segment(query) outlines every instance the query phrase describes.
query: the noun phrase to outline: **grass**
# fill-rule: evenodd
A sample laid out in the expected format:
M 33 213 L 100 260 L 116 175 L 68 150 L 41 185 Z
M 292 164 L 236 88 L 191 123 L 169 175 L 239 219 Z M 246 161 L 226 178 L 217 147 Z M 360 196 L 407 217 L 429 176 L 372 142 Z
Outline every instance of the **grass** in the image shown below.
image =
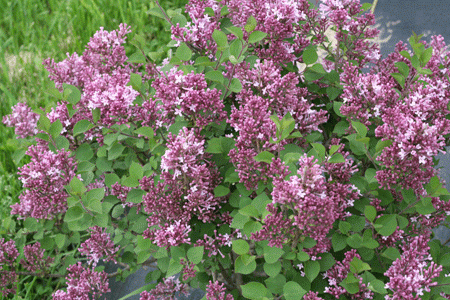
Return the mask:
M 42 107 L 47 109 L 55 104 L 53 99 L 45 93 L 45 86 L 49 85 L 48 73 L 42 66 L 43 59 L 50 57 L 58 61 L 65 59 L 67 53 L 82 53 L 91 36 L 101 27 L 108 31 L 117 29 L 120 23 L 126 23 L 132 27 L 132 33 L 128 35 L 128 42 L 136 34 L 142 35 L 147 41 L 151 51 L 155 51 L 169 42 L 170 36 L 164 21 L 146 13 L 156 5 L 150 0 L 0 0 L 0 60 L 0 119 L 11 113 L 11 107 L 17 103 L 25 101 L 34 109 Z M 17 173 L 18 167 L 26 163 L 26 157 L 21 161 L 14 160 L 14 154 L 22 141 L 14 139 L 14 129 L 5 127 L 1 122 L 0 130 L 0 218 L 4 220 L 9 217 L 11 205 L 17 202 L 22 189 Z M 30 278 L 23 278 L 19 290 L 23 292 L 15 299 L 43 299 L 45 292 L 39 290 L 37 281 Z M 159 2 L 166 9 L 184 8 L 188 0 L 164 0 Z M 127 55 L 133 53 L 134 46 L 126 44 Z

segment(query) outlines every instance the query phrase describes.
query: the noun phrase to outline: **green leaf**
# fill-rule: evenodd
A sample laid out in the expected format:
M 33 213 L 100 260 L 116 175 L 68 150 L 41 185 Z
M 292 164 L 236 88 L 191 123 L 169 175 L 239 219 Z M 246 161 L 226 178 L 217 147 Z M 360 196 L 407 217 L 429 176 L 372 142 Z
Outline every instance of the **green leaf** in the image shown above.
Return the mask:
M 246 25 L 244 27 L 245 31 L 248 33 L 252 32 L 256 27 L 257 26 L 257 22 L 255 18 L 251 15 L 250 15 L 247 20 Z
M 266 151 L 262 151 L 264 152 L 261 152 L 257 155 L 254 157 L 255 161 L 260 162 L 272 163 L 272 159 L 276 156 L 270 152 Z
M 82 143 L 77 149 L 75 153 L 76 155 L 76 159 L 79 161 L 89 161 L 94 155 L 93 151 L 89 143 Z
M 180 60 L 184 61 L 188 61 L 191 59 L 192 55 L 192 51 L 183 41 L 177 49 L 175 54 Z
M 366 137 L 367 133 L 367 129 L 366 125 L 363 124 L 359 122 L 353 121 L 351 121 L 352 126 L 356 131 L 358 135 L 358 138 L 362 138 Z
M 255 257 L 254 256 L 249 256 L 248 254 L 244 254 L 244 255 L 238 257 L 235 262 L 235 272 L 237 273 L 246 274 L 250 274 L 255 271 L 256 267 Z M 249 258 L 253 257 L 253 259 Z
M 226 34 L 222 31 L 215 29 L 212 35 L 212 36 L 214 40 L 218 46 L 219 47 L 227 47 L 228 45 L 228 40 Z
M 147 63 L 146 58 L 140 51 L 134 53 L 129 57 L 127 61 L 128 63 L 141 64 L 145 64 Z
M 385 288 L 385 283 L 382 281 L 377 279 L 373 279 L 375 280 L 370 281 L 368 285 L 368 288 L 373 291 L 377 293 L 382 295 L 387 294 L 387 290 Z
M 303 61 L 305 64 L 310 65 L 314 64 L 317 61 L 318 57 L 316 50 L 313 46 L 309 46 L 304 50 L 302 55 Z
M 271 247 L 267 246 L 265 247 L 264 248 L 264 258 L 267 263 L 274 263 L 284 254 L 284 250 L 276 247 Z
M 63 82 L 63 87 L 64 89 L 63 94 L 63 98 L 68 102 L 73 105 L 77 104 L 81 99 L 81 93 L 77 87 L 64 83 Z
M 238 78 L 233 78 L 231 81 L 230 85 L 230 89 L 232 92 L 239 93 L 242 89 L 242 85 Z
M 85 192 L 86 190 L 86 188 L 82 182 L 78 177 L 73 177 L 70 183 L 69 182 L 70 189 L 71 187 L 72 192 L 76 193 L 80 193 L 80 194 Z
M 58 119 L 52 123 L 51 124 L 48 132 L 52 137 L 54 139 L 59 136 L 60 136 L 61 132 L 63 128 L 61 121 Z
M 286 279 L 284 275 L 280 274 L 277 275 L 269 278 L 264 281 L 267 287 L 270 291 L 271 292 L 275 294 L 282 294 L 283 292 L 283 288 L 286 282 Z
M 339 95 L 341 95 L 343 91 L 344 90 L 331 86 L 330 86 L 326 88 L 326 92 L 330 100 L 332 101 L 339 97 Z
M 249 283 L 241 286 L 243 296 L 249 299 L 256 300 L 261 300 L 267 295 L 268 291 L 266 287 L 261 283 L 257 282 L 251 282 Z
M 83 133 L 94 127 L 94 125 L 90 122 L 87 120 L 80 120 L 74 125 L 73 132 L 73 136 Z
M 195 264 L 199 264 L 203 258 L 204 250 L 204 246 L 198 246 L 200 247 L 195 247 L 189 248 L 189 250 L 187 252 L 187 257 L 189 260 L 190 261 Z
M 56 246 L 60 249 L 62 249 L 64 247 L 66 239 L 66 235 L 64 234 L 60 234 L 59 232 L 57 235 L 56 233 L 55 240 Z
M 331 253 L 325 252 L 327 253 L 324 253 L 320 254 L 320 258 L 321 257 L 319 261 L 320 265 L 320 271 L 323 272 L 324 272 L 330 269 L 336 262 L 336 261 Z
M 222 197 L 228 195 L 230 193 L 230 189 L 227 187 L 220 185 L 214 189 L 214 193 L 215 197 Z
M 388 236 L 392 234 L 397 228 L 397 220 L 396 215 L 392 214 L 386 214 L 378 218 L 375 222 L 375 224 L 379 225 L 383 225 L 379 228 L 376 228 L 376 231 L 380 234 L 384 236 Z
M 106 212 L 105 214 L 98 214 L 94 216 L 93 221 L 94 224 L 103 228 L 108 228 L 109 216 Z
M 252 217 L 256 217 L 255 218 L 259 216 L 259 212 L 258 211 L 253 205 L 250 204 L 241 209 L 239 211 L 240 214 L 245 215 Z
M 385 206 L 394 201 L 394 199 L 392 194 L 390 191 L 381 189 L 378 189 L 378 196 L 377 198 L 382 201 L 381 202 L 380 205 Z
M 340 117 L 346 118 L 345 117 L 340 111 L 340 109 L 343 104 L 342 102 L 334 101 L 333 104 L 333 108 L 335 113 Z
M 306 290 L 301 287 L 298 283 L 293 281 L 289 281 L 284 285 L 283 290 L 284 296 L 286 300 L 297 300 L 302 298 L 307 292 Z
M 142 198 L 145 193 L 146 192 L 140 189 L 133 189 L 128 192 L 128 193 L 126 201 L 129 202 L 136 203 L 140 203 L 142 202 Z
M 355 233 L 347 238 L 347 244 L 351 247 L 357 249 L 361 247 L 362 247 L 363 240 L 361 236 L 359 234 Z
M 129 83 L 130 83 L 134 90 L 139 91 L 141 90 L 142 84 L 142 79 L 141 75 L 133 73 L 130 74 L 130 79 Z
M 310 260 L 304 263 L 305 273 L 306 276 L 311 283 L 315 278 L 316 278 L 320 271 L 320 264 L 318 261 L 314 261 Z
M 399 83 L 402 88 L 404 88 L 405 84 L 405 78 L 402 74 L 398 73 L 391 73 L 390 75 Z
M 260 31 L 253 31 L 249 36 L 248 42 L 251 44 L 257 43 L 258 42 L 264 39 L 267 35 L 268 34 Z
M 436 211 L 436 210 L 432 202 L 432 199 L 429 197 L 425 198 L 422 198 L 420 202 L 417 203 L 414 207 L 419 214 L 424 215 L 428 215 Z
M 224 80 L 224 77 L 221 71 L 215 70 L 211 70 L 213 71 L 210 71 L 205 74 L 205 78 L 210 80 L 216 82 L 223 84 Z
M 344 135 L 349 126 L 349 123 L 346 121 L 339 121 L 334 128 L 333 133 L 335 133 L 339 135 L 340 136 Z
M 166 20 L 166 18 L 162 10 L 161 10 L 159 6 L 155 6 L 146 12 L 148 13 L 146 14 L 149 14 L 160 18 L 164 20 Z
M 329 158 L 328 163 L 344 163 L 345 161 L 345 159 L 341 153 L 336 153 L 331 157 Z
M 365 206 L 364 214 L 367 219 L 371 222 L 374 220 L 377 214 L 376 208 L 370 205 L 366 205 L 368 206 Z
M 400 72 L 405 78 L 408 77 L 409 73 L 409 67 L 406 63 L 402 62 L 396 62 L 395 65 Z
M 138 163 L 134 161 L 132 161 L 129 169 L 129 173 L 132 178 L 139 180 L 143 178 L 144 170 L 142 166 Z
M 263 264 L 264 271 L 268 276 L 272 277 L 276 276 L 280 273 L 281 269 L 281 265 L 282 266 L 280 261 L 276 261 L 275 263 L 270 263 L 272 264 L 267 263 L 267 262 Z
M 450 266 L 450 253 L 445 253 L 439 258 L 438 263 L 438 264 L 444 266 L 442 267 L 446 267 Z
M 246 254 L 249 252 L 249 248 L 250 249 L 247 241 L 240 239 L 238 240 L 233 240 L 232 243 L 232 249 L 236 254 L 241 255 Z
M 167 271 L 166 276 L 169 277 L 181 272 L 184 266 L 181 264 L 179 260 L 176 260 L 172 258 L 171 260 L 170 258 L 169 266 Z
M 83 218 L 84 212 L 83 208 L 79 206 L 75 206 L 71 207 L 66 211 L 64 219 L 65 222 L 71 222 L 76 221 L 82 218 Z
M 332 237 L 332 242 L 333 250 L 336 252 L 343 250 L 347 245 L 346 238 L 347 240 L 347 236 L 338 233 L 334 233 Z
M 143 126 L 145 127 L 139 127 L 138 129 L 134 130 L 134 133 L 150 138 L 153 138 L 154 136 L 154 132 L 152 128 L 151 127 L 147 127 Z
M 54 139 L 56 145 L 59 150 L 66 149 L 64 150 L 69 150 L 70 144 L 68 140 L 68 139 L 63 136 L 59 136 Z
M 320 157 L 315 157 L 318 158 L 320 162 L 321 161 L 325 158 L 326 151 L 325 147 L 321 144 L 317 143 L 312 143 L 311 146 L 315 149 L 319 156 Z
M 382 256 L 394 261 L 397 259 L 400 259 L 401 255 L 398 249 L 396 248 L 388 248 L 381 254 Z
M 125 148 L 124 146 L 118 143 L 115 143 L 108 152 L 108 160 L 114 160 L 118 158 L 122 153 Z
M 422 65 L 426 65 L 430 60 L 432 56 L 433 52 L 433 48 L 431 47 L 429 48 L 428 48 L 420 55 L 420 59 L 422 63 Z
M 245 222 L 246 224 L 249 220 L 250 219 L 249 216 L 245 216 L 239 213 L 233 217 L 233 220 L 231 224 L 230 225 L 231 228 L 242 229 L 244 228 Z
M 225 28 L 231 33 L 237 37 L 238 39 L 242 40 L 243 38 L 243 32 L 241 28 L 240 27 L 233 26 Z

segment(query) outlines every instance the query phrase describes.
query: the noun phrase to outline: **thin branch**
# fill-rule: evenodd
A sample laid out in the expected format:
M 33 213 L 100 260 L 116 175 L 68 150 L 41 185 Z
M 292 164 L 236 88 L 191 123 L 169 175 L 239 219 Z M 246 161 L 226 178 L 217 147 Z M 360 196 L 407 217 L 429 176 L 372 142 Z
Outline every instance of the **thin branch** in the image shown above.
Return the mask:
M 373 14 L 374 14 L 375 9 L 378 2 L 378 0 L 374 0 L 374 1 L 370 10 L 370 13 Z

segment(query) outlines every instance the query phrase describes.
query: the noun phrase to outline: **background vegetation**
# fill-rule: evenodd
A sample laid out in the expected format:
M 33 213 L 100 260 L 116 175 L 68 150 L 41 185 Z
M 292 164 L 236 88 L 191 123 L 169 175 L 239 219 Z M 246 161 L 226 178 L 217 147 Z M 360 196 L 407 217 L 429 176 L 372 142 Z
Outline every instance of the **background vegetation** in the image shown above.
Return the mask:
M 109 31 L 118 28 L 119 24 L 124 22 L 131 26 L 133 31 L 128 37 L 129 41 L 135 34 L 142 35 L 148 42 L 148 46 L 151 51 L 156 51 L 168 43 L 171 35 L 165 31 L 169 29 L 162 20 L 147 13 L 155 4 L 150 0 L 0 0 L 0 59 L 0 118 L 11 113 L 11 107 L 20 101 L 25 101 L 34 109 L 51 106 L 53 99 L 43 91 L 41 87 L 51 84 L 48 78 L 48 72 L 42 66 L 43 59 L 50 57 L 58 61 L 65 59 L 67 53 L 82 53 L 91 36 L 101 27 Z M 21 189 L 21 185 L 16 175 L 18 166 L 23 165 L 24 161 L 18 162 L 14 155 L 18 141 L 13 137 L 14 130 L 1 124 L 0 129 L 0 215 L 2 219 L 9 216 L 9 206 L 16 201 Z M 183 8 L 189 0 L 165 0 L 160 2 L 165 9 Z M 129 51 L 134 46 L 128 45 Z
M 117 29 L 120 23 L 126 23 L 132 27 L 132 33 L 127 36 L 130 41 L 135 34 L 142 35 L 147 40 L 150 51 L 167 50 L 165 46 L 169 41 L 171 35 L 165 31 L 170 29 L 163 21 L 147 12 L 156 5 L 150 0 L 0 0 L 0 60 L 0 120 L 11 112 L 11 107 L 18 102 L 26 101 L 33 109 L 52 107 L 53 99 L 45 93 L 43 87 L 51 84 L 47 72 L 42 65 L 43 60 L 50 57 L 58 61 L 65 59 L 67 53 L 82 53 L 91 36 L 102 26 L 108 31 Z M 10 205 L 17 202 L 22 189 L 17 173 L 17 168 L 27 162 L 27 157 L 19 161 L 14 154 L 20 141 L 15 139 L 13 128 L 5 127 L 1 122 L 0 127 L 0 217 L 3 223 L 10 221 Z M 51 291 L 43 291 L 41 284 L 30 278 L 24 278 L 18 287 L 19 295 L 16 299 L 41 299 Z M 189 0 L 162 0 L 161 5 L 166 9 L 182 9 Z M 127 44 L 127 53 L 134 50 L 134 46 Z M 47 290 L 52 284 L 47 282 Z

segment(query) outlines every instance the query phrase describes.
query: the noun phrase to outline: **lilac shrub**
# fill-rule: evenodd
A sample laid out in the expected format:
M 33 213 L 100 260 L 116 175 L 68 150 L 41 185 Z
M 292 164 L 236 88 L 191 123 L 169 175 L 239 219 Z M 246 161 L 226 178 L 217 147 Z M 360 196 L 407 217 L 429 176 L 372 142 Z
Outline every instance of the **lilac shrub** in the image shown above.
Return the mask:
M 6 298 L 22 292 L 16 288 L 21 276 L 52 278 L 58 288 L 51 292 L 53 299 L 96 299 L 109 293 L 108 278 L 123 280 L 141 267 L 152 267 L 139 299 L 171 299 L 190 293 L 191 288 L 201 288 L 208 300 L 255 299 L 450 299 L 450 250 L 447 243 L 434 239 L 433 229 L 450 221 L 450 194 L 444 187 L 433 157 L 444 150 L 450 133 L 449 108 L 449 53 L 441 35 L 432 37 L 430 44 L 413 35 L 408 46 L 399 41 L 394 52 L 383 59 L 374 38 L 378 35 L 370 4 L 361 5 L 358 0 L 324 0 L 316 7 L 307 0 L 236 1 L 190 0 L 185 9 L 188 17 L 177 11 L 164 12 L 157 1 L 150 13 L 171 22 L 172 48 L 162 62 L 150 61 L 144 37 L 135 36 L 131 41 L 137 50 L 128 57 L 123 47 L 132 28 L 124 24 L 110 32 L 100 29 L 92 38 L 83 54 L 68 55 L 62 63 L 47 58 L 43 63 L 56 87 L 47 91 L 55 97 L 54 108 L 37 113 L 21 102 L 3 120 L 5 125 L 14 127 L 31 162 L 18 169 L 24 190 L 11 212 L 15 219 L 1 226 L 6 239 L 0 241 L 0 269 L 2 293 Z M 107 274 L 100 261 L 116 263 L 120 270 Z M 335 42 L 329 41 L 325 32 L 333 34 Z M 15 233 L 16 222 L 24 227 Z M 326 54 L 319 60 L 318 50 Z

